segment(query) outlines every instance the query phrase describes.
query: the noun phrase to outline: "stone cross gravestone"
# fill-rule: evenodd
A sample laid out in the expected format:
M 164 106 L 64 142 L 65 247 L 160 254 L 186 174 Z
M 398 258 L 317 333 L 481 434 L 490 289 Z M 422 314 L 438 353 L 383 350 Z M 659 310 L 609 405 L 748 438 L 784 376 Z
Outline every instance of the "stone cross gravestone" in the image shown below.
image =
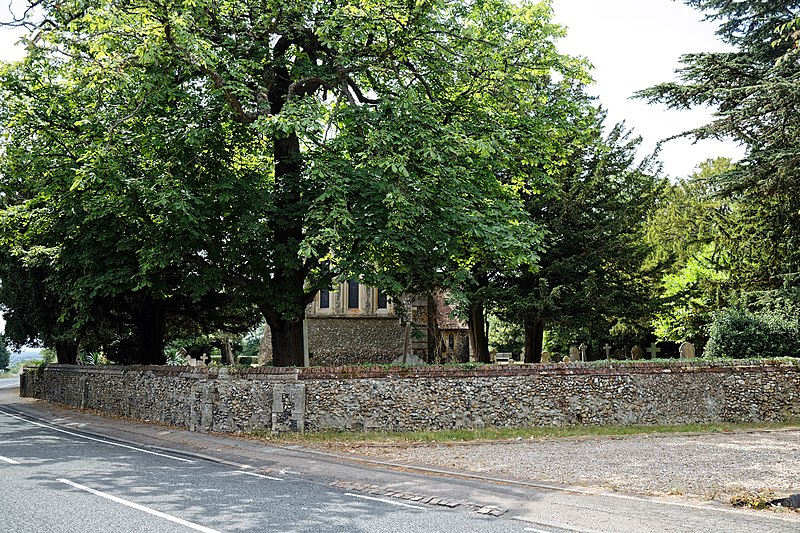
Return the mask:
M 579 347 L 580 354 L 581 358 L 582 363 L 587 361 L 587 353 L 588 347 L 585 343 L 581 343 Z
M 647 351 L 650 356 L 650 359 L 655 359 L 658 354 L 659 356 L 660 352 L 660 348 L 654 343 L 653 343 L 648 347 Z
M 679 348 L 680 358 L 696 358 L 696 353 L 695 348 L 692 343 L 686 341 L 681 344 Z
M 607 360 L 610 360 L 611 347 L 607 342 L 603 347 L 603 348 L 605 351 Z

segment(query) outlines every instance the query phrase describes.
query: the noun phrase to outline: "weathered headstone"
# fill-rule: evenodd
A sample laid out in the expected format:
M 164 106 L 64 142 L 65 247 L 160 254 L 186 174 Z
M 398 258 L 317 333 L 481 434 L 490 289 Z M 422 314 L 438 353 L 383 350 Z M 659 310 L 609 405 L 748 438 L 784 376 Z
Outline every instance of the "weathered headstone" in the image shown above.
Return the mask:
M 550 363 L 551 356 L 550 352 L 544 350 L 541 354 L 541 363 L 545 364 Z
M 679 348 L 680 358 L 696 358 L 696 353 L 694 345 L 687 341 L 681 344 Z
M 603 347 L 604 350 L 606 355 L 607 360 L 610 360 L 611 347 L 607 342 Z
M 570 363 L 571 361 L 570 357 L 568 356 L 564 356 L 563 360 L 562 358 L 562 363 Z
M 587 362 L 587 355 L 588 347 L 585 343 L 581 343 L 579 347 L 580 355 L 581 359 L 579 359 L 583 362 Z
M 657 355 L 661 354 L 660 353 L 660 349 L 655 343 L 651 343 L 647 350 L 648 354 L 650 355 L 650 359 L 655 359 Z
M 640 346 L 636 345 L 631 350 L 631 356 L 633 360 L 637 360 L 641 359 L 643 354 L 643 350 Z
M 404 357 L 402 355 L 395 358 L 392 362 L 393 365 L 405 365 L 420 366 L 428 364 L 419 357 L 413 354 L 409 354 Z
M 576 346 L 571 346 L 569 352 L 569 357 L 571 361 L 578 361 L 580 357 L 580 352 L 578 347 Z

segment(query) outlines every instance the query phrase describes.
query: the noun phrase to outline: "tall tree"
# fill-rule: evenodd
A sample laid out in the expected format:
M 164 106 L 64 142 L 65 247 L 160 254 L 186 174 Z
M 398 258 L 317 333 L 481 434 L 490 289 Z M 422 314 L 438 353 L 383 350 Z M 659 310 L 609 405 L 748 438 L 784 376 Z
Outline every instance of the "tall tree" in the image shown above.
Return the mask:
M 581 113 L 574 116 L 574 129 L 564 142 L 573 152 L 567 162 L 551 171 L 553 186 L 546 195 L 529 194 L 526 208 L 545 229 L 545 247 L 538 271 L 522 272 L 502 280 L 498 291 L 500 314 L 507 321 L 523 326 L 525 333 L 525 362 L 540 362 L 545 327 L 556 324 L 574 331 L 576 335 L 585 335 L 593 324 L 607 335 L 609 330 L 636 327 L 650 311 L 651 276 L 644 268 L 648 250 L 643 238 L 647 214 L 653 207 L 658 183 L 651 158 L 636 164 L 636 149 L 641 142 L 618 124 L 605 139 L 602 133 L 604 114 L 585 104 Z
M 728 200 L 719 198 L 718 187 L 715 182 L 717 176 L 732 169 L 731 161 L 725 157 L 701 162 L 697 171 L 687 179 L 674 182 L 665 182 L 656 207 L 650 215 L 647 224 L 647 241 L 651 244 L 653 269 L 662 273 L 659 306 L 654 318 L 654 328 L 657 338 L 678 342 L 689 340 L 702 348 L 707 336 L 707 327 L 713 314 L 728 302 L 731 265 L 731 249 L 737 247 L 726 232 L 735 222 L 741 207 Z
M 182 291 L 198 297 L 218 287 L 258 308 L 270 326 L 275 365 L 303 364 L 302 321 L 306 304 L 337 275 L 353 272 L 384 279 L 393 289 L 403 289 L 407 278 L 390 275 L 396 267 L 402 271 L 419 253 L 428 272 L 449 272 L 451 278 L 466 277 L 471 266 L 467 249 L 493 241 L 517 259 L 537 235 L 502 178 L 514 147 L 509 132 L 546 139 L 551 128 L 546 112 L 521 127 L 506 116 L 530 117 L 536 107 L 538 90 L 550 84 L 552 73 L 567 81 L 583 76 L 581 64 L 557 54 L 551 42 L 559 30 L 551 24 L 548 3 L 516 5 L 508 1 L 308 2 L 217 0 L 184 3 L 39 0 L 16 24 L 35 27 L 27 63 L 9 72 L 4 84 L 14 127 L 4 146 L 6 183 L 35 180 L 31 170 L 41 166 L 61 177 L 57 185 L 47 179 L 12 208 L 14 217 L 30 217 L 36 205 L 52 212 L 36 241 L 30 232 L 8 231 L 22 255 L 40 247 L 52 251 L 72 280 L 71 305 L 82 307 L 95 289 L 112 294 L 136 293 L 162 304 L 175 292 L 173 271 L 180 273 Z M 120 243 L 130 261 L 105 278 L 85 272 L 87 255 L 65 253 L 71 237 L 87 245 L 99 233 L 103 242 Z M 38 156 L 62 155 L 56 168 L 29 156 L 24 165 L 13 165 L 14 146 L 38 144 L 45 144 Z M 139 223 L 113 234 L 117 218 L 104 216 L 116 209 Z M 79 224 L 59 218 L 73 211 L 75 201 L 81 205 Z M 97 266 L 114 262 L 114 255 L 109 247 Z M 42 133 L 52 123 L 60 135 Z M 19 112 L 33 101 L 33 113 Z
M 800 118 L 797 111 L 800 100 L 800 45 L 800 5 L 797 1 L 741 2 L 730 0 L 692 0 L 685 3 L 707 13 L 707 19 L 720 22 L 718 37 L 737 48 L 734 52 L 689 54 L 682 58 L 683 67 L 678 71 L 680 82 L 662 84 L 640 92 L 641 97 L 676 108 L 708 105 L 718 109 L 714 118 L 709 124 L 683 134 L 697 138 L 732 138 L 747 147 L 747 156 L 728 172 L 714 179 L 720 195 L 736 202 L 742 210 L 735 225 L 727 228 L 738 244 L 733 248 L 735 269 L 731 273 L 731 283 L 741 290 L 777 288 L 800 271 L 800 198 L 796 193 L 800 180 Z

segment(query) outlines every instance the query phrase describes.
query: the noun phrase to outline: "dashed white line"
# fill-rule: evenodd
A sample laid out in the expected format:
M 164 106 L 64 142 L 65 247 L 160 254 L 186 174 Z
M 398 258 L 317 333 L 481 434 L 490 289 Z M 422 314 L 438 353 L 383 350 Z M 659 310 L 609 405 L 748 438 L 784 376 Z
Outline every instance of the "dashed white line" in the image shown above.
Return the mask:
M 2 456 L 0 456 L 0 461 L 6 462 L 6 463 L 14 465 L 19 465 L 20 463 L 12 459 Z
M 135 503 L 112 495 L 71 481 L 66 479 L 58 479 L 57 481 L 89 493 L 129 507 L 146 513 L 187 527 L 205 533 L 222 533 L 218 531 L 198 524 L 196 524 L 176 517 Z
M 384 503 L 403 507 L 423 510 L 427 510 L 428 508 L 421 506 L 410 504 L 404 502 L 381 498 L 367 496 L 358 494 L 350 493 L 345 493 L 346 496 L 348 496 L 367 500 L 376 501 Z
M 103 439 L 92 437 L 69 431 L 53 426 L 37 422 L 15 415 L 4 410 L 0 409 L 0 413 L 19 420 L 54 431 L 59 432 L 87 440 L 127 449 L 139 452 L 162 457 L 171 459 L 182 462 L 190 463 L 195 462 L 191 460 L 131 446 Z
M 283 479 L 281 478 L 274 477 L 256 473 L 240 470 L 236 470 L 238 471 L 234 471 L 234 473 L 246 475 L 259 478 L 272 480 L 277 481 L 283 481 Z

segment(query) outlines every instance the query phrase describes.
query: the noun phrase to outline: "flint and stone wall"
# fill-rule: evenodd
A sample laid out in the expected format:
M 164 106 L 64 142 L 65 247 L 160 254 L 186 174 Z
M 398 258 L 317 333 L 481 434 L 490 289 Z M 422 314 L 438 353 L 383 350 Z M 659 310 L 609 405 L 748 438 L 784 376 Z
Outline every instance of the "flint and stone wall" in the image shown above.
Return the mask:
M 573 364 L 499 366 L 470 369 L 439 367 L 366 367 L 287 369 L 261 368 L 243 370 L 219 368 L 157 367 L 97 367 L 58 365 L 24 371 L 21 382 L 21 395 L 126 417 L 163 422 L 197 431 L 237 432 L 257 430 L 279 431 L 364 430 L 402 431 L 436 429 L 584 425 L 665 425 L 681 423 L 736 421 L 777 421 L 800 417 L 800 370 L 797 363 L 755 362 L 725 364 L 677 361 L 674 365 L 643 363 L 594 368 Z
M 404 330 L 399 318 L 392 316 L 347 317 L 337 316 L 314 316 L 307 319 L 311 363 L 317 366 L 340 366 L 358 364 L 385 364 L 402 355 Z

